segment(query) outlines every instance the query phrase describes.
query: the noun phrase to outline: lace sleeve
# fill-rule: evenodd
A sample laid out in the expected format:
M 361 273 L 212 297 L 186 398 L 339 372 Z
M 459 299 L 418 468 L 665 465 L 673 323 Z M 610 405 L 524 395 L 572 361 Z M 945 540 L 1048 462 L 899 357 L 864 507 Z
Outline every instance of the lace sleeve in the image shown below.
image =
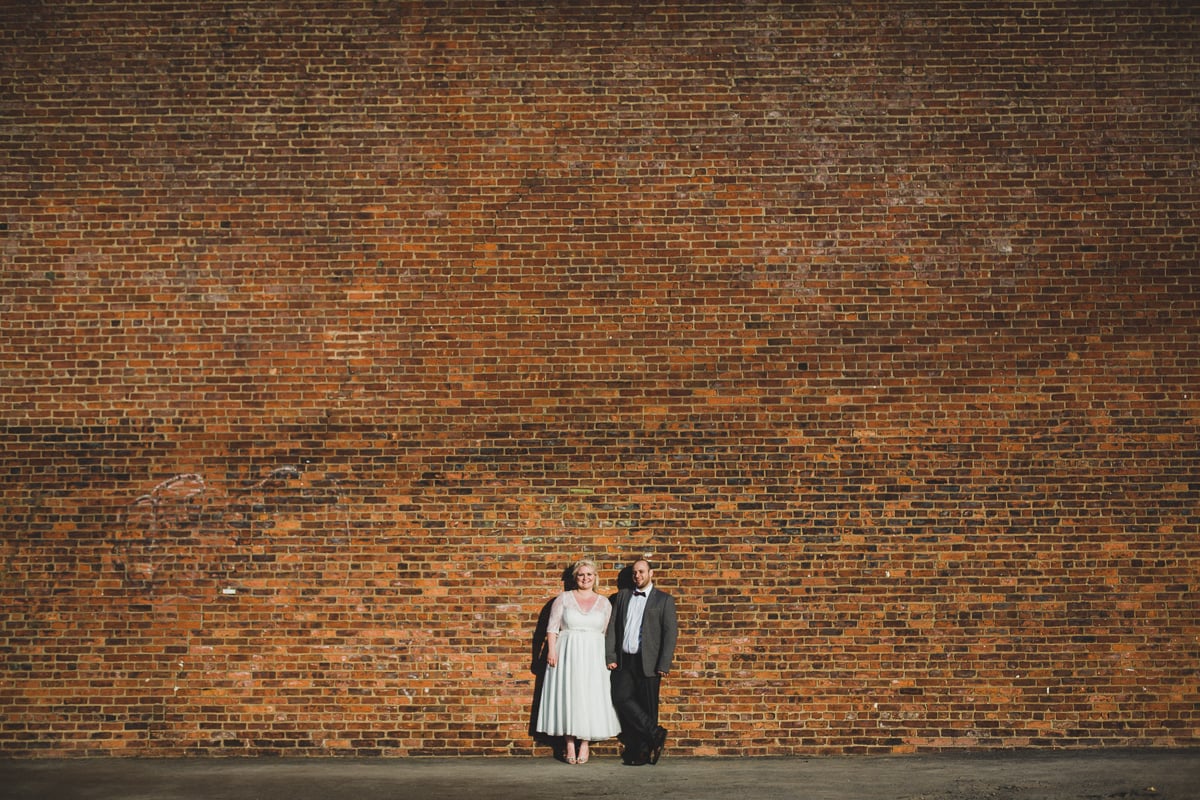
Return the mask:
M 602 603 L 602 608 L 604 616 L 604 627 L 606 631 L 611 618 L 612 610 L 612 606 L 609 600 L 601 595 L 598 602 Z
M 556 634 L 560 633 L 564 610 L 564 605 L 566 594 L 562 593 L 556 597 L 552 604 L 546 632 Z

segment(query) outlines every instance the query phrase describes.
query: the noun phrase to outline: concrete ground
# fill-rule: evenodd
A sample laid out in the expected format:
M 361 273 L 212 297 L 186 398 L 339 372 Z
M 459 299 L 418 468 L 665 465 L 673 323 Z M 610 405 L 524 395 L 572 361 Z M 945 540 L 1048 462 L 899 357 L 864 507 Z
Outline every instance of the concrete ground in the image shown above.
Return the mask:
M 323 800 L 327 798 L 443 800 L 565 800 L 569 797 L 682 800 L 1010 800 L 1200 800 L 1200 750 L 1096 751 L 969 753 L 877 757 L 749 758 L 670 758 L 669 750 L 657 766 L 624 767 L 618 759 L 594 757 L 587 765 L 571 766 L 548 758 L 410 759 L 353 760 L 304 758 L 0 760 L 0 798 L 71 800 Z

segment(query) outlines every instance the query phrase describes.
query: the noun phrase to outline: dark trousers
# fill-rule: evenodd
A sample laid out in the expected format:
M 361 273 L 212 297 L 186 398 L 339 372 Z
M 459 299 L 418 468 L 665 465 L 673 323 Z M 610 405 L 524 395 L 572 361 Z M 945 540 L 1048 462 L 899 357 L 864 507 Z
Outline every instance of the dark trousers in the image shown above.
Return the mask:
M 630 654 L 620 653 L 618 665 L 612 675 L 612 701 L 622 726 L 622 739 L 628 748 L 643 750 L 647 747 L 658 724 L 659 691 L 661 679 L 658 675 L 645 677 L 641 663 L 641 654 Z

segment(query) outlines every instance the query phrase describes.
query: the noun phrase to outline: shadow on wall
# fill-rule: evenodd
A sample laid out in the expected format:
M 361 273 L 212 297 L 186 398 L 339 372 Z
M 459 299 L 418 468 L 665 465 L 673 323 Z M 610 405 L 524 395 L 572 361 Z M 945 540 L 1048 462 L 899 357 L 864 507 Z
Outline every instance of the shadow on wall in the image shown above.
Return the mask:
M 552 736 L 537 731 L 536 727 L 547 662 L 547 631 L 551 610 L 557 595 L 545 601 L 531 640 L 531 671 L 536 677 L 530 706 L 531 710 L 528 725 L 529 734 L 535 743 L 551 747 L 554 751 L 557 758 L 565 752 L 565 742 L 562 737 Z M 569 591 L 576 587 L 573 571 L 574 563 L 564 568 L 562 575 L 562 591 Z
M 635 588 L 633 577 L 633 565 L 629 564 L 619 572 L 616 580 L 616 584 L 618 592 L 622 589 L 629 589 L 631 590 Z M 616 593 L 610 596 L 610 600 L 615 601 Z

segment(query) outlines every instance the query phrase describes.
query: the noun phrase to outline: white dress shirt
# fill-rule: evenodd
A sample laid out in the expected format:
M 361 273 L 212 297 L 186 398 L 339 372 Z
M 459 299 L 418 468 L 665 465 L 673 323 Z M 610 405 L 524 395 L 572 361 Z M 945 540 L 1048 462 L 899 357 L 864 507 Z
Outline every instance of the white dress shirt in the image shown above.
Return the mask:
M 626 654 L 635 654 L 641 650 L 641 630 L 647 597 L 631 594 L 626 611 L 624 634 L 622 649 Z M 647 596 L 653 588 L 653 584 L 648 584 L 644 590 L 634 588 L 636 592 L 644 591 Z

